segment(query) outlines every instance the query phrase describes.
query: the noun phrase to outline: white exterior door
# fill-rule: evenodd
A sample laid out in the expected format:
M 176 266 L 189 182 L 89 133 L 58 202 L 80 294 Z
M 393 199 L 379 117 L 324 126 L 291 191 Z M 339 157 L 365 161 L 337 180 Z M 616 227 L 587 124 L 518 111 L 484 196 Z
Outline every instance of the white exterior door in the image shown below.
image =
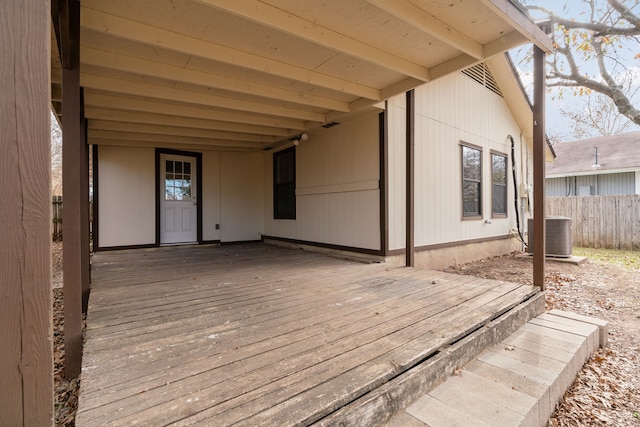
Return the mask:
M 197 243 L 197 206 L 196 157 L 165 154 L 160 155 L 160 244 Z

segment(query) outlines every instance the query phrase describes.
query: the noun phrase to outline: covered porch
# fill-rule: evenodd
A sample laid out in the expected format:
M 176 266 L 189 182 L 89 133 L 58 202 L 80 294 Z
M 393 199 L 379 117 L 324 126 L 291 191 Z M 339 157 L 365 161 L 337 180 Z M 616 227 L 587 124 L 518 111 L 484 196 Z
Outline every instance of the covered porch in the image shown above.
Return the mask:
M 77 425 L 176 424 L 239 425 L 296 425 L 345 423 L 355 425 L 367 417 L 367 424 L 383 423 L 401 405 L 466 362 L 492 340 L 507 335 L 543 308 L 542 295 L 536 287 L 375 263 L 370 264 L 259 243 L 227 246 L 167 247 L 97 253 L 94 258 L 92 292 L 88 314 Z
M 551 42 L 515 0 L 484 0 L 477 2 L 356 0 L 324 3 L 281 0 L 242 2 L 215 0 L 182 1 L 60 0 L 32 2 L 9 0 L 0 18 L 1 28 L 0 98 L 3 178 L 0 188 L 6 202 L 0 205 L 5 241 L 0 258 L 3 349 L 0 353 L 0 414 L 11 425 L 45 425 L 53 423 L 52 326 L 50 244 L 50 108 L 54 109 L 63 127 L 63 176 L 65 204 L 64 267 L 66 377 L 78 377 L 82 358 L 82 314 L 87 311 L 91 283 L 93 287 L 85 365 L 86 383 L 79 422 L 88 425 L 92 378 L 120 376 L 126 380 L 135 372 L 179 360 L 195 363 L 206 356 L 181 357 L 163 354 L 128 371 L 138 357 L 121 356 L 128 350 L 151 358 L 152 348 L 136 351 L 136 324 L 118 323 L 134 317 L 115 311 L 98 329 L 100 314 L 129 307 L 136 316 L 154 313 L 153 298 L 169 301 L 178 297 L 162 289 L 163 285 L 182 296 L 205 291 L 228 281 L 205 269 L 203 276 L 195 275 L 196 269 L 217 265 L 209 259 L 197 265 L 197 250 L 184 263 L 175 255 L 145 271 L 144 252 L 128 252 L 120 281 L 113 270 L 107 282 L 102 272 L 119 264 L 106 261 L 118 253 L 98 254 L 92 282 L 89 273 L 89 147 L 111 147 L 263 153 L 294 144 L 298 137 L 383 103 L 394 95 L 407 93 L 406 136 L 404 194 L 397 202 L 405 207 L 406 265 L 414 264 L 414 139 L 413 88 L 457 72 L 524 43 L 535 43 L 536 71 L 533 130 L 535 246 L 534 283 L 544 288 L 544 54 L 552 49 Z M 393 314 L 402 321 L 376 339 L 358 331 L 351 343 L 369 336 L 368 346 L 392 357 L 379 359 L 377 354 L 316 383 L 328 389 L 282 387 L 291 396 L 269 403 L 267 412 L 241 410 L 256 415 L 313 413 L 319 419 L 347 402 L 345 389 L 355 398 L 374 386 L 355 387 L 350 378 L 374 376 L 373 385 L 388 380 L 481 323 L 489 321 L 500 309 L 478 321 L 476 310 L 496 299 L 496 289 L 473 285 L 474 299 L 462 287 L 439 297 L 424 296 L 434 312 L 402 327 L 403 311 L 417 303 L 414 294 L 375 316 Z M 383 306 L 390 296 L 374 281 L 405 274 L 424 275 L 423 291 L 443 283 L 429 274 L 359 265 L 357 269 L 330 284 L 341 291 L 361 288 L 366 277 L 372 277 L 365 294 Z M 161 414 L 160 400 L 151 397 L 168 386 L 172 396 L 181 396 L 175 380 L 168 379 L 163 387 L 149 388 L 107 407 L 104 415 L 125 417 L 136 407 L 129 398 L 152 402 Z M 299 273 L 301 291 L 293 295 L 320 301 L 327 283 L 310 283 L 339 269 L 329 264 L 323 274 Z M 188 393 L 225 390 L 189 366 L 183 366 Z M 99 329 L 107 337 L 119 326 L 121 338 L 101 341 L 117 348 L 112 360 L 107 357 L 102 365 L 92 362 L 98 354 L 94 336 Z M 181 420 L 196 413 L 205 416 L 234 396 L 212 402 L 195 412 L 192 405 L 203 405 L 204 395 L 194 395 L 198 400 L 179 405 L 162 402 L 183 412 Z M 228 372 L 246 365 L 232 358 L 242 346 L 222 343 L 224 327 L 213 323 L 205 341 L 230 346 Z M 288 277 L 268 262 L 263 270 L 254 267 L 243 286 L 257 286 L 267 277 Z M 378 184 L 381 204 L 389 202 L 388 164 L 381 160 Z M 232 377 L 263 387 L 280 384 L 281 377 L 264 380 L 240 371 Z M 383 211 L 380 222 L 380 251 L 388 251 L 389 222 Z M 326 310 L 362 295 L 354 290 L 315 308 Z M 175 306 L 169 305 L 175 324 L 197 324 Z M 141 183 L 139 178 L 116 174 L 102 182 Z M 431 320 L 438 330 L 451 330 L 449 339 L 416 322 Z M 335 318 L 324 328 L 343 330 L 362 324 L 347 317 L 347 327 L 334 326 Z M 420 347 L 413 359 L 401 352 L 413 343 Z M 339 366 L 327 355 L 312 366 Z M 309 396 L 327 410 L 312 412 Z M 340 352 L 347 361 L 358 360 L 348 349 Z M 294 367 L 304 378 L 321 376 Z M 273 361 L 290 362 L 259 350 Z M 250 395 L 239 385 L 226 388 Z M 283 282 L 260 285 L 280 289 Z M 146 301 L 153 305 L 146 309 L 134 305 Z M 155 410 L 140 408 L 140 418 Z M 281 268 L 294 268 L 290 257 Z M 476 301 L 468 307 L 459 298 Z M 159 221 L 152 214 L 143 221 Z M 186 275 L 179 265 L 193 269 Z

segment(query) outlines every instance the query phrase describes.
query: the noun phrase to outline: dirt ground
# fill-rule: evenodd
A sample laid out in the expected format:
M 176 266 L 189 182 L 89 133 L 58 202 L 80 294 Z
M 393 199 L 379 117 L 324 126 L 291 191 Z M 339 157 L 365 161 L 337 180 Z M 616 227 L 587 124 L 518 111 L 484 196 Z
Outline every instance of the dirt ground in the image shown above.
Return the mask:
M 546 263 L 547 309 L 555 308 L 604 319 L 610 321 L 609 347 L 597 351 L 587 363 L 555 412 L 548 425 L 552 427 L 561 426 L 640 426 L 640 252 L 597 251 L 576 249 L 573 254 L 589 256 L 590 261 L 578 266 L 555 262 Z M 67 381 L 63 375 L 64 351 L 63 333 L 62 268 L 62 244 L 55 241 L 52 247 L 54 292 L 54 369 L 56 426 L 73 426 L 77 404 L 79 380 Z M 491 258 L 468 264 L 452 266 L 447 271 L 461 274 L 522 283 L 532 283 L 532 258 L 512 255 Z

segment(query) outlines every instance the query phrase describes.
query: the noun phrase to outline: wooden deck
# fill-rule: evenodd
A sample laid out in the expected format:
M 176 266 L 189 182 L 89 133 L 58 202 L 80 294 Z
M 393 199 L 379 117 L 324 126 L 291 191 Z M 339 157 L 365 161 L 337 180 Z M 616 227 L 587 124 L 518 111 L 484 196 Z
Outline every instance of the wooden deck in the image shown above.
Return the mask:
M 444 345 L 455 341 L 536 293 L 534 287 L 409 268 L 389 268 L 383 264 L 363 264 L 310 253 L 259 245 L 176 247 L 96 253 L 93 262 L 93 281 L 87 325 L 77 426 L 146 424 L 151 425 L 310 425 L 425 360 Z

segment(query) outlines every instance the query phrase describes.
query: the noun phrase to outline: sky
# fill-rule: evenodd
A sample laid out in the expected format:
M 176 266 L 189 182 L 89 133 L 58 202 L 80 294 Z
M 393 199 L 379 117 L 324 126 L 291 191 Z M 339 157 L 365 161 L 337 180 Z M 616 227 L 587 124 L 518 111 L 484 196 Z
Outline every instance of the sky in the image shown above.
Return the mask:
M 572 134 L 572 121 L 561 114 L 560 108 L 576 111 L 581 111 L 586 101 L 585 97 L 574 96 L 571 90 L 565 90 L 561 97 L 559 90 L 555 88 L 549 88 L 546 98 L 546 122 L 547 134 L 551 137 L 559 137 L 560 141 L 570 141 L 575 139 Z M 584 12 L 588 10 L 583 0 L 519 0 L 526 5 L 537 5 L 553 11 L 558 15 L 569 19 L 586 20 Z M 531 98 L 533 87 L 532 63 L 525 59 L 531 47 L 530 46 L 512 50 L 510 53 L 520 73 L 521 79 Z M 634 84 L 640 87 L 640 60 L 634 59 L 634 55 L 640 51 L 640 45 L 636 44 L 628 49 L 623 49 L 621 59 L 624 63 L 634 71 Z M 583 65 L 584 69 L 589 71 L 593 74 L 597 74 L 597 66 L 594 61 Z M 531 11 L 532 17 L 537 20 L 545 18 L 540 12 Z M 640 131 L 640 126 L 631 124 L 626 132 Z M 635 100 L 636 105 L 640 104 L 640 95 Z M 596 0 L 597 3 L 605 4 L 605 0 Z

